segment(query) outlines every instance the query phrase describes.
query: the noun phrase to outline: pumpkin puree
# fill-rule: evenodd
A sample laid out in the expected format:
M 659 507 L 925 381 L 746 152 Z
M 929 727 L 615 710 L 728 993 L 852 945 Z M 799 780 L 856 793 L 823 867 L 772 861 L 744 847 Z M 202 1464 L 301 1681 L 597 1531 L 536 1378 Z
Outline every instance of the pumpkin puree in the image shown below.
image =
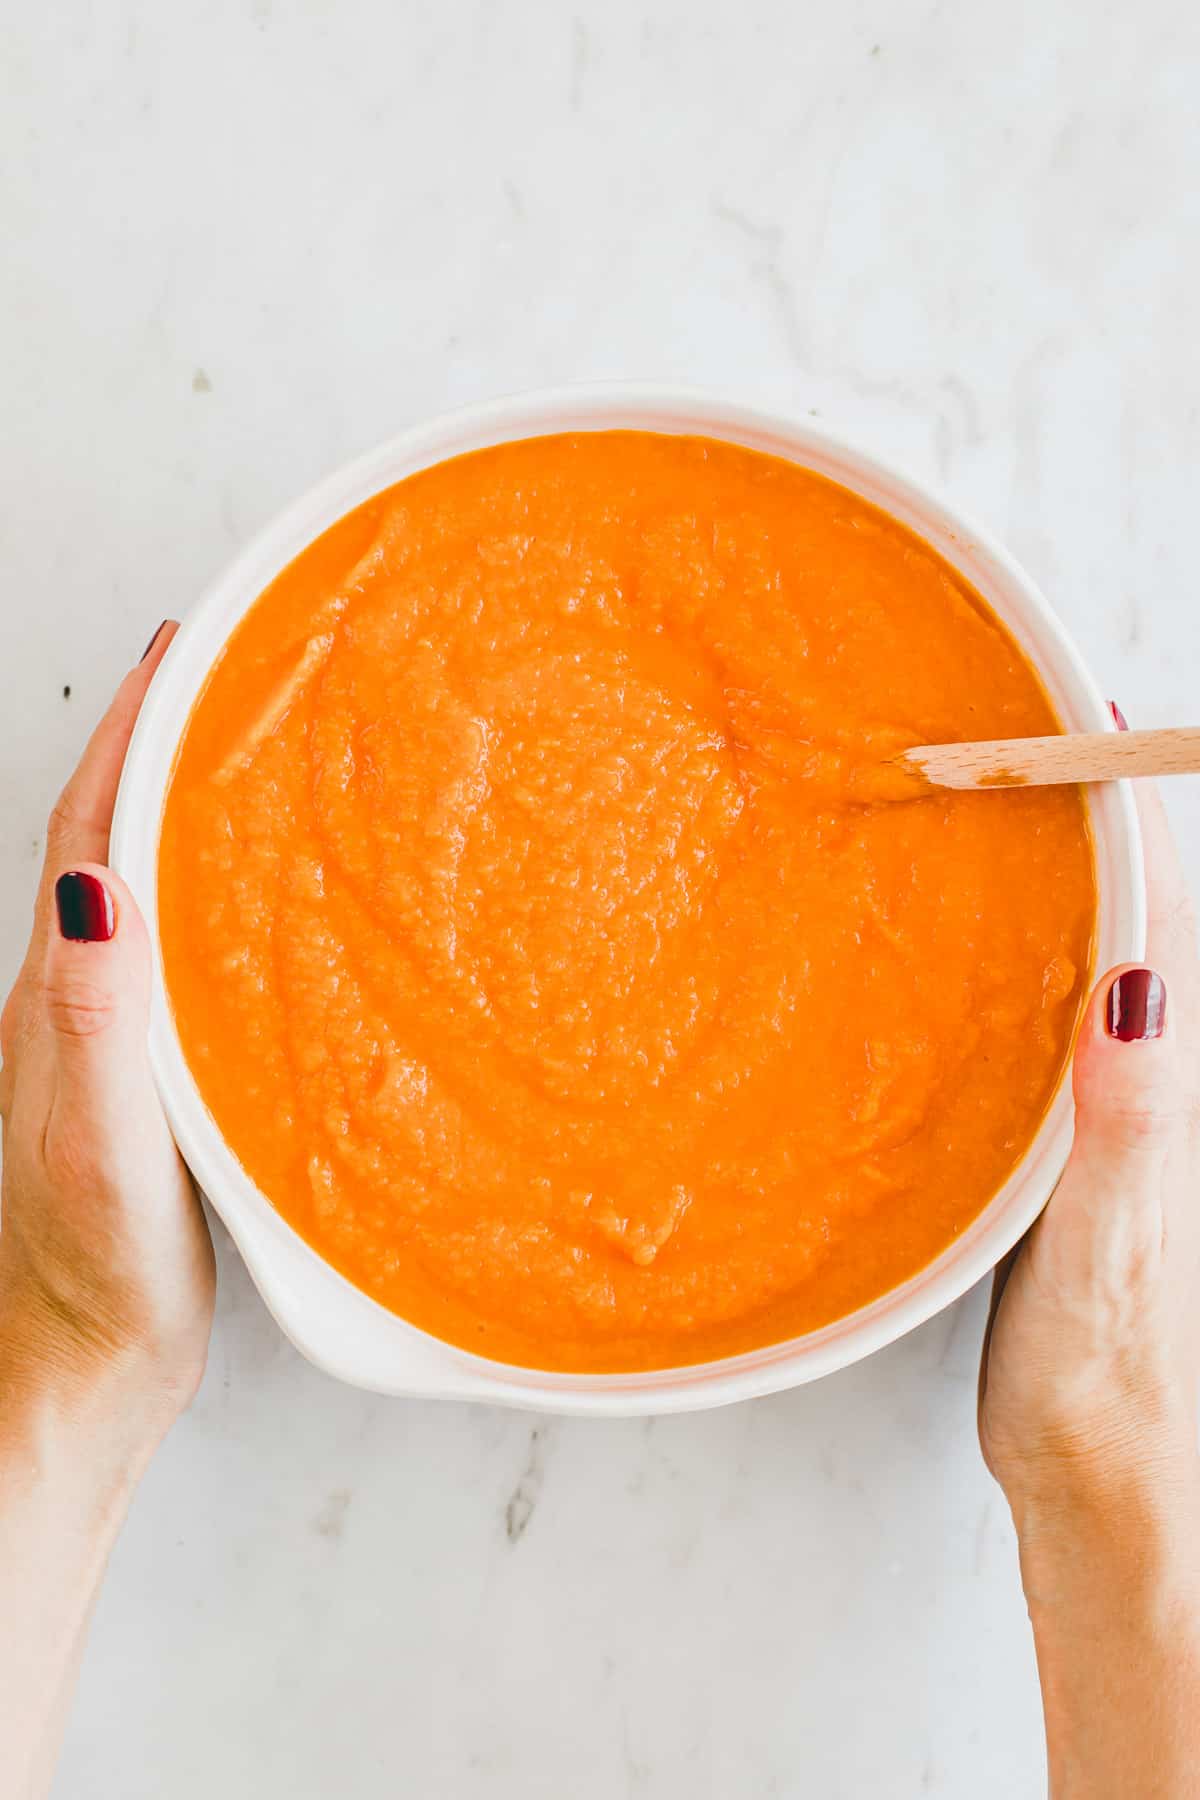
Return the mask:
M 160 924 L 167 985 L 185 1055 L 216 1122 L 251 1178 L 320 1254 L 381 1303 L 435 1334 L 490 1357 L 551 1370 L 624 1371 L 678 1365 L 746 1350 L 826 1325 L 920 1270 L 977 1215 L 1026 1150 L 1062 1075 L 1090 966 L 1095 881 L 1084 801 L 1078 789 L 935 795 L 910 803 L 863 803 L 862 771 L 882 755 L 921 742 L 1043 733 L 1060 729 L 1038 677 L 984 602 L 925 542 L 848 490 L 782 460 L 705 439 L 605 431 L 509 443 L 443 464 L 402 482 L 338 521 L 271 584 L 231 637 L 192 713 L 175 766 L 160 837 Z

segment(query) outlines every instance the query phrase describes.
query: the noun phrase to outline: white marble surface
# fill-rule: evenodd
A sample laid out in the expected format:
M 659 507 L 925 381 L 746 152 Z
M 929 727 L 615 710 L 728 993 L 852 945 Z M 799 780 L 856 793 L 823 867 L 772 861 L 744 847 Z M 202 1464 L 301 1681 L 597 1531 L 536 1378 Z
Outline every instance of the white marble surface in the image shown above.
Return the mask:
M 858 0 L 857 4 L 487 0 L 111 0 L 107 7 L 11 6 L 5 16 L 0 481 L 0 957 L 17 961 L 47 805 L 106 694 L 165 612 L 182 610 L 247 533 L 325 469 L 433 409 L 521 386 L 611 374 L 688 379 L 827 417 L 942 483 L 1024 557 L 1138 724 L 1196 721 L 1200 634 L 1195 548 L 1200 408 L 1198 14 L 1185 0 L 1152 0 L 1104 15 L 1068 0 Z M 224 1243 L 220 1311 L 207 1384 L 140 1493 L 97 1616 L 56 1800 L 259 1800 L 259 1796 L 520 1800 L 911 1800 L 927 1795 L 1020 1800 L 1043 1789 L 1037 1692 L 1009 1526 L 975 1451 L 972 1412 L 981 1294 L 868 1364 L 809 1390 L 707 1416 L 645 1423 L 535 1423 L 489 1410 L 381 1402 L 333 1385 L 289 1351 Z M 1193 877 L 1200 876 L 1200 783 L 1171 795 Z

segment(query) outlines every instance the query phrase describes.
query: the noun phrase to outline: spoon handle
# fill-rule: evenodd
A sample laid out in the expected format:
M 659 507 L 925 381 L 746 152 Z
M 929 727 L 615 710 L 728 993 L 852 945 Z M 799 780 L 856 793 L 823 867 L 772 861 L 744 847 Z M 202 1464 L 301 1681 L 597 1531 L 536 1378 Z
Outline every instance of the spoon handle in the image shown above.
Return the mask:
M 895 760 L 936 787 L 966 789 L 1091 782 L 1200 772 L 1200 727 L 1075 734 L 914 747 Z

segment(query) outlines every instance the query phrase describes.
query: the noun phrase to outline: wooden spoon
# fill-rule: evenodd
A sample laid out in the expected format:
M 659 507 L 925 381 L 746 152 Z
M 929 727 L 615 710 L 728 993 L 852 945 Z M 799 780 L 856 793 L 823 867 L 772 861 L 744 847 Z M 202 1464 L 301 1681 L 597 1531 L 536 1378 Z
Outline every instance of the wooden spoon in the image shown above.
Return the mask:
M 1039 786 L 1200 772 L 1200 727 L 1119 732 L 1085 733 L 916 747 L 890 760 L 886 766 L 897 771 L 906 782 L 917 781 L 921 786 L 964 790 L 1032 785 Z

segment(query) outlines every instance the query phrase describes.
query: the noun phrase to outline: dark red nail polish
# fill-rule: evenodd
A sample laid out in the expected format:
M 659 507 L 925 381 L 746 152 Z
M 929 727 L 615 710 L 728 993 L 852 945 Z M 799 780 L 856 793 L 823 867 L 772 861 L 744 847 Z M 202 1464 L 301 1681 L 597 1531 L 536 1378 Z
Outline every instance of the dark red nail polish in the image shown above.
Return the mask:
M 158 641 L 168 621 L 163 620 L 155 631 L 142 656 L 139 661 L 144 662 L 151 652 Z
M 1106 1027 L 1109 1035 L 1123 1042 L 1137 1042 L 1161 1038 L 1165 1026 L 1166 1006 L 1166 992 L 1164 983 L 1157 973 L 1145 967 L 1126 971 L 1116 978 L 1107 994 Z
M 1130 728 L 1120 708 L 1115 701 L 1110 701 L 1109 706 L 1115 722 L 1119 730 L 1127 732 Z
M 112 939 L 115 929 L 115 914 L 111 895 L 102 881 L 89 873 L 69 872 L 61 876 L 56 883 L 55 896 L 60 931 L 64 938 L 74 941 L 98 942 Z

